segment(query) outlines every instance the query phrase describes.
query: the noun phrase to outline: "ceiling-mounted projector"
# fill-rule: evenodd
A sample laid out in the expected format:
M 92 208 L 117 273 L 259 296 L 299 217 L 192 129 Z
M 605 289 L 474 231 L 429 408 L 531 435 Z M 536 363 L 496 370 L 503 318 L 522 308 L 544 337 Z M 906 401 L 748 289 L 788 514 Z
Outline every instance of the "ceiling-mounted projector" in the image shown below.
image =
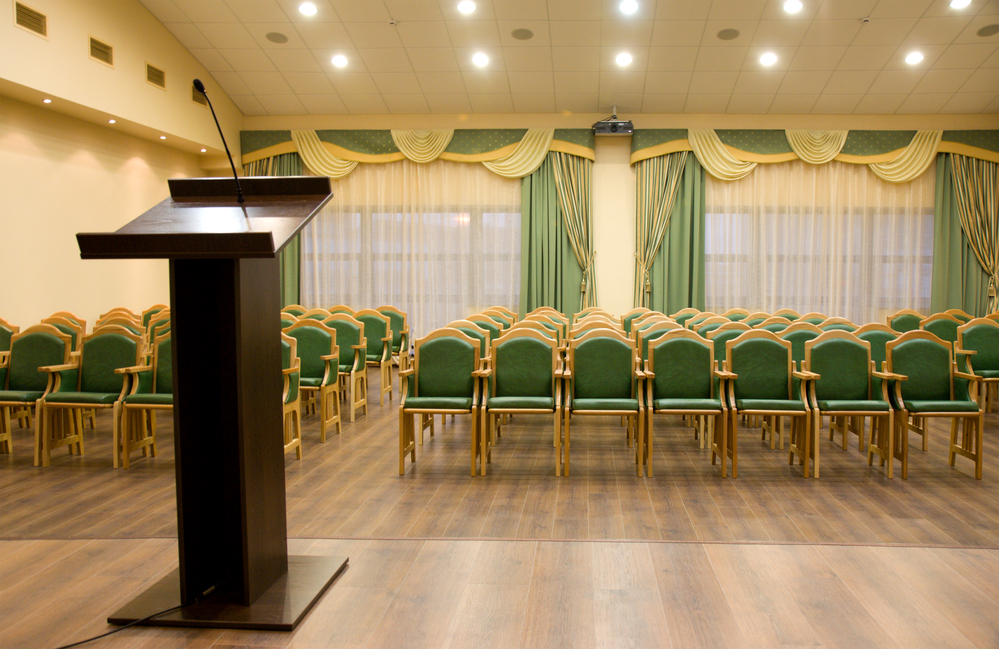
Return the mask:
M 595 135 L 620 136 L 632 135 L 634 130 L 633 123 L 629 120 L 617 120 L 616 106 L 614 106 L 612 115 L 608 118 L 598 121 L 592 125 L 593 131 Z

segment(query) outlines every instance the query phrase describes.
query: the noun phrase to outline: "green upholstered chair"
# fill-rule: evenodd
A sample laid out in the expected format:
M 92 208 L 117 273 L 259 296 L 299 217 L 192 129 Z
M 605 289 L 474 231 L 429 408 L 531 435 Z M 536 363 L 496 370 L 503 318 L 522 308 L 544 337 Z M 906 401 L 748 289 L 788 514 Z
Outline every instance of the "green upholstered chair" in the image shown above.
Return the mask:
M 318 400 L 320 419 L 320 441 L 325 444 L 328 430 L 332 425 L 337 434 L 342 433 L 339 380 L 339 352 L 337 344 L 336 330 L 312 319 L 302 319 L 283 329 L 283 333 L 297 340 L 296 349 L 300 364 L 299 387 L 302 397 L 302 408 L 307 412 L 315 412 Z
M 793 309 L 787 308 L 782 308 L 770 314 L 771 317 L 782 317 L 792 322 L 799 320 L 802 316 L 798 312 Z
M 792 361 L 795 366 L 800 368 L 805 359 L 805 343 L 814 339 L 823 333 L 822 329 L 811 323 L 801 320 L 794 322 L 786 328 L 776 333 L 781 339 L 790 341 L 792 345 Z M 799 394 L 799 382 L 798 378 L 792 378 L 792 394 Z
M 420 417 L 420 444 L 422 447 L 425 422 L 435 414 L 469 414 L 471 419 L 470 431 L 471 475 L 476 475 L 476 462 L 479 457 L 488 455 L 488 449 L 483 448 L 483 436 L 479 420 L 480 408 L 480 341 L 456 329 L 445 327 L 434 331 L 415 342 L 413 366 L 401 372 L 404 378 L 399 409 L 399 446 L 400 476 L 405 472 L 405 458 L 408 453 L 412 462 L 416 462 L 416 438 L 413 417 Z
M 300 387 L 301 363 L 297 353 L 297 339 L 282 333 L 281 345 L 282 349 L 282 368 L 283 384 L 282 393 L 283 415 L 283 439 L 284 453 L 294 450 L 296 454 L 296 459 L 301 460 L 302 456 L 301 433 L 301 396 Z
M 82 419 L 79 414 L 83 409 L 113 409 L 113 430 L 118 424 L 121 403 L 129 387 L 124 375 L 114 370 L 139 365 L 143 349 L 141 336 L 117 325 L 107 325 L 82 338 L 78 355 L 72 355 L 69 363 L 44 368 L 50 375 L 50 388 L 40 401 L 39 422 L 39 433 L 36 437 L 36 465 L 49 466 L 51 450 L 61 446 L 75 447 L 79 453 L 83 453 Z M 72 425 L 56 426 L 57 416 L 77 413 L 70 417 Z M 113 461 L 118 459 L 115 451 Z
M 947 309 L 944 313 L 952 316 L 961 321 L 963 323 L 967 323 L 975 317 L 960 309 Z
M 718 457 L 722 458 L 722 477 L 726 476 L 726 413 L 719 389 L 719 374 L 716 369 L 713 344 L 692 331 L 677 329 L 654 341 L 649 348 L 644 370 L 647 414 L 645 449 L 647 476 L 653 477 L 653 447 L 655 414 L 668 414 L 701 418 L 710 417 L 713 423 L 709 428 L 712 433 L 712 465 Z M 701 439 L 707 435 L 702 430 Z
M 688 329 L 695 330 L 702 323 L 708 319 L 714 317 L 721 317 L 716 312 L 701 312 L 681 323 Z
M 753 328 L 742 320 L 737 322 L 730 322 L 712 330 L 705 337 L 713 343 L 713 357 L 716 364 L 720 367 L 724 366 L 726 348 L 725 345 L 728 340 L 733 340 L 743 333 Z
M 10 351 L 11 339 L 13 335 L 19 332 L 20 328 L 17 326 L 11 324 L 0 317 L 0 352 Z
M 456 329 L 479 341 L 480 357 L 480 369 L 489 366 L 489 355 L 491 351 L 491 341 L 500 335 L 490 330 L 481 326 L 481 321 L 477 322 L 473 322 L 469 320 L 457 320 L 445 325 L 449 328 Z
M 621 324 L 625 334 L 631 336 L 632 326 L 632 322 L 639 317 L 649 313 L 652 313 L 650 309 L 643 307 L 638 307 L 631 310 L 621 316 Z
M 490 317 L 480 314 L 476 314 L 466 317 L 464 320 L 475 323 L 479 327 L 488 331 L 490 335 L 491 340 L 498 338 L 503 333 L 503 327 Z
M 780 448 L 783 448 L 783 417 L 792 418 L 792 436 L 798 439 L 799 431 L 809 431 L 809 411 L 806 398 L 808 381 L 816 377 L 812 374 L 794 370 L 791 357 L 793 344 L 764 329 L 753 329 L 726 343 L 725 369 L 728 373 L 725 398 L 729 416 L 729 442 L 727 450 L 732 460 L 732 478 L 738 477 L 738 415 L 755 415 L 763 417 L 771 432 L 771 449 L 779 426 L 781 438 Z M 793 378 L 801 379 L 798 394 L 793 393 Z
M 972 371 L 981 378 L 982 388 L 979 392 L 979 404 L 986 413 L 990 412 L 995 398 L 993 394 L 999 386 L 999 322 L 986 318 L 976 318 L 959 327 L 957 331 L 958 336 L 957 351 L 972 351 L 976 353 L 971 360 Z
M 382 305 L 375 310 L 388 317 L 390 321 L 390 326 L 393 336 L 391 348 L 394 363 L 401 369 L 408 368 L 410 340 L 410 333 L 407 314 L 392 305 Z
M 507 317 L 509 321 L 514 324 L 518 321 L 518 317 L 517 313 L 507 307 L 503 306 L 496 305 L 488 308 L 483 312 L 497 312 Z
M 621 333 L 607 329 L 595 329 L 569 341 L 567 367 L 565 371 L 566 387 L 564 414 L 564 441 L 562 462 L 566 477 L 570 473 L 571 421 L 572 415 L 612 415 L 626 417 L 628 421 L 628 443 L 630 447 L 633 437 L 636 441 L 636 459 L 645 458 L 643 446 L 645 417 L 641 381 L 644 377 L 637 365 L 637 357 L 633 342 Z
M 639 368 L 644 368 L 649 355 L 648 351 L 650 346 L 657 340 L 673 331 L 683 330 L 683 327 L 672 321 L 655 321 L 651 322 L 645 327 L 639 330 L 633 331 L 632 339 L 634 340 L 639 362 Z
M 732 308 L 720 315 L 724 316 L 731 321 L 741 321 L 747 318 L 750 314 L 748 310 L 740 308 Z
M 491 367 L 482 369 L 484 384 L 480 418 L 483 438 L 480 445 L 480 469 L 483 475 L 489 453 L 494 443 L 494 430 L 498 434 L 502 424 L 503 416 L 515 414 L 545 414 L 553 416 L 553 439 L 558 457 L 560 453 L 562 405 L 561 392 L 562 369 L 558 343 L 555 337 L 534 329 L 522 327 L 517 324 L 490 345 Z M 560 468 L 556 462 L 556 476 Z
M 381 313 L 373 309 L 363 309 L 355 312 L 354 317 L 365 325 L 365 337 L 367 342 L 366 359 L 366 365 L 379 367 L 379 405 L 383 405 L 386 393 L 390 402 L 392 398 L 392 382 L 391 378 L 393 334 L 390 319 Z
M 794 321 L 797 322 L 807 322 L 817 326 L 829 319 L 827 315 L 819 312 L 811 312 L 803 314 Z
M 151 364 L 119 369 L 115 372 L 127 374 L 129 383 L 128 392 L 122 401 L 120 416 L 115 424 L 113 449 L 120 459 L 120 467 L 129 469 L 131 451 L 142 449 L 143 457 L 156 456 L 156 411 L 173 410 L 172 338 L 169 332 L 156 339 L 152 347 Z
M 295 304 L 285 306 L 282 310 L 282 312 L 289 313 L 297 317 L 301 317 L 308 309 L 303 306 Z
M 892 457 L 894 421 L 887 391 L 887 375 L 876 371 L 871 360 L 871 344 L 856 337 L 852 332 L 832 329 L 805 343 L 805 369 L 821 377 L 810 383 L 809 404 L 812 410 L 812 434 L 803 437 L 801 446 L 793 443 L 789 461 L 793 461 L 795 447 L 807 477 L 809 456 L 814 456 L 814 476 L 818 479 L 820 472 L 819 420 L 824 416 L 830 416 L 830 440 L 837 430 L 842 436 L 842 448 L 846 451 L 848 431 L 856 433 L 862 450 L 865 437 L 865 423 L 867 416 L 872 419 L 867 462 L 872 465 L 874 454 L 888 462 L 887 477 L 892 478 Z M 879 392 L 872 391 L 875 374 L 881 379 Z M 814 439 L 816 446 L 810 446 Z
M 280 321 L 282 330 L 289 327 L 298 321 L 298 317 L 292 314 L 288 313 L 282 312 Z
M 823 331 L 839 330 L 842 331 L 854 332 L 858 329 L 858 325 L 845 318 L 837 317 L 829 317 L 817 326 Z
M 58 311 L 53 313 L 50 317 L 60 317 L 65 318 L 77 325 L 83 333 L 86 333 L 86 329 L 87 321 L 76 315 L 71 312 L 65 311 Z
M 561 329 L 561 336 L 564 340 L 567 337 L 570 326 L 571 320 L 564 315 L 552 309 L 546 307 L 541 310 L 536 310 L 529 315 L 547 319 Z
M 97 317 L 94 327 L 97 328 L 106 324 L 119 324 L 126 320 L 131 328 L 135 328 L 140 330 L 144 330 L 141 314 L 136 314 L 125 307 L 117 307 Z
M 755 312 L 750 314 L 741 321 L 752 328 L 763 322 L 768 318 L 771 317 L 769 313 L 763 312 Z
M 606 310 L 599 307 L 588 307 L 574 314 L 572 320 L 573 324 L 585 319 L 593 315 L 600 315 L 613 320 L 617 320 L 614 316 Z
M 327 310 L 332 314 L 340 313 L 344 313 L 352 316 L 355 312 L 351 307 L 342 304 L 338 304 L 331 307 Z
M 709 332 L 714 330 L 725 324 L 729 324 L 733 321 L 724 316 L 715 316 L 696 322 L 692 322 L 690 328 L 691 329 L 703 337 L 706 337 Z
M 962 367 L 955 362 L 951 344 L 928 331 L 917 330 L 907 332 L 886 344 L 887 373 L 893 375 L 894 390 L 888 394 L 896 411 L 895 456 L 902 461 L 902 479 L 907 479 L 908 463 L 908 432 L 912 430 L 923 437 L 922 450 L 927 450 L 927 418 L 951 418 L 951 431 L 949 447 L 949 464 L 954 467 L 956 454 L 967 457 L 975 461 L 975 478 L 982 479 L 982 430 L 984 415 L 969 387 L 980 382 L 980 377 L 966 371 L 966 355 L 958 354 L 958 361 Z M 959 441 L 958 419 L 963 420 L 964 424 Z
M 69 335 L 50 325 L 38 324 L 13 333 L 9 350 L 0 356 L 0 452 L 13 453 L 12 426 L 13 421 L 30 419 L 30 413 L 49 388 L 48 376 L 40 367 L 69 363 L 72 348 Z M 36 417 L 36 435 L 38 422 Z
M 126 316 L 120 315 L 109 315 L 99 322 L 94 328 L 101 327 L 108 325 L 119 325 L 138 335 L 143 336 L 144 330 L 140 323 L 138 323 Z
M 574 324 L 570 330 L 569 338 L 574 339 L 578 338 L 590 331 L 599 330 L 615 331 L 623 336 L 625 335 L 621 327 L 620 323 L 602 317 L 594 316 L 585 319 Z
M 515 323 L 515 318 L 505 311 L 494 308 L 490 308 L 481 312 L 481 315 L 485 315 L 491 318 L 501 326 L 503 330 L 507 330 Z
M 51 316 L 42 320 L 40 324 L 47 324 L 55 327 L 70 336 L 73 351 L 78 351 L 80 342 L 84 334 L 83 326 L 76 322 L 61 316 Z
M 526 319 L 519 321 L 512 326 L 510 330 L 527 329 L 537 331 L 546 337 L 554 339 L 559 347 L 561 347 L 561 338 L 559 334 L 559 329 L 550 321 L 546 323 L 541 321 L 524 318 Z
M 315 308 L 307 311 L 300 315 L 298 319 L 312 319 L 321 322 L 333 314 L 331 312 L 321 308 Z
M 554 320 L 546 315 L 541 314 L 527 316 L 519 322 L 532 322 L 537 323 L 554 332 L 561 345 L 565 339 L 566 331 L 564 323 Z
M 161 304 L 155 304 L 144 310 L 141 315 L 141 324 L 145 327 L 161 310 L 169 309 L 169 305 Z
M 675 322 L 673 319 L 659 312 L 654 311 L 650 311 L 645 313 L 640 314 L 631 320 L 629 334 L 630 336 L 635 330 L 645 326 L 651 322 L 664 321 Z
M 862 326 L 853 332 L 855 336 L 871 344 L 871 358 L 875 370 L 885 370 L 886 353 L 885 349 L 887 342 L 898 337 L 899 333 L 887 325 L 878 323 L 869 323 Z M 872 380 L 872 393 L 878 395 L 881 391 L 881 379 L 875 375 Z M 893 390 L 892 385 L 888 386 L 889 392 Z
M 778 333 L 782 331 L 792 324 L 792 321 L 785 317 L 781 316 L 772 316 L 752 327 L 755 329 L 765 330 L 774 333 Z
M 692 307 L 688 307 L 668 316 L 682 326 L 689 320 L 700 314 L 698 309 Z
M 944 313 L 938 313 L 930 316 L 920 322 L 919 329 L 930 332 L 939 338 L 949 343 L 953 344 L 957 342 L 957 329 L 965 323 L 952 315 Z
M 351 423 L 355 421 L 356 411 L 361 408 L 367 416 L 367 382 L 366 365 L 367 345 L 364 323 L 345 313 L 336 313 L 325 319 L 322 323 L 336 331 L 336 339 L 339 352 L 339 360 L 338 375 L 341 382 L 341 389 L 346 388 Z
M 893 330 L 900 333 L 919 329 L 919 323 L 927 317 L 916 311 L 909 309 L 902 309 L 887 318 L 886 324 Z

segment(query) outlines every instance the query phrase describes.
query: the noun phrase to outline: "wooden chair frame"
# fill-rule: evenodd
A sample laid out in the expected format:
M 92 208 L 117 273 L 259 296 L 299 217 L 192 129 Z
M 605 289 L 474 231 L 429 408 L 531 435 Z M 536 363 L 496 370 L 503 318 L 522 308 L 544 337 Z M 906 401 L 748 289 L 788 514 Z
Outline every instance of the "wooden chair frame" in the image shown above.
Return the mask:
M 382 348 L 380 358 L 376 360 L 367 360 L 366 354 L 366 366 L 377 366 L 379 370 L 380 387 L 379 392 L 379 406 L 383 405 L 386 394 L 391 403 L 393 395 L 391 369 L 393 364 L 392 353 L 393 334 L 389 317 L 373 309 L 361 309 L 354 313 L 354 318 L 360 320 L 358 316 L 377 318 L 385 323 L 386 336 L 381 338 Z
M 798 321 L 805 322 L 811 320 L 817 320 L 821 323 L 829 319 L 829 316 L 823 313 L 819 312 L 810 312 L 801 315 L 794 321 Z M 818 323 L 811 323 L 817 325 L 818 327 Z
M 996 400 L 999 399 L 999 377 L 986 378 L 981 376 L 981 388 L 978 395 L 979 399 L 979 406 L 985 414 L 989 414 L 992 410 Z M 993 326 L 999 328 L 999 319 L 981 318 L 974 318 L 958 328 L 957 333 L 958 337 L 955 349 L 956 353 L 968 354 L 963 342 L 964 332 L 973 327 L 982 326 Z M 972 359 L 971 365 L 974 374 L 975 363 Z
M 782 316 L 773 316 L 773 315 L 752 328 L 755 330 L 763 330 L 764 327 L 776 324 L 785 324 L 785 328 L 791 326 L 794 322 Z M 808 322 L 803 324 L 809 324 Z
M 927 316 L 911 309 L 901 309 L 886 318 L 886 325 L 891 329 L 897 333 L 903 333 L 892 328 L 892 321 L 898 317 L 903 316 L 913 316 L 917 317 L 919 322 L 926 319 Z
M 283 341 L 288 343 L 290 347 L 290 367 L 282 369 L 283 386 L 282 391 L 283 417 L 283 445 L 285 455 L 291 450 L 295 451 L 297 460 L 302 460 L 301 411 L 302 400 L 300 388 L 293 400 L 288 401 L 292 375 L 300 372 L 300 359 L 297 354 L 297 339 L 282 332 L 281 336 Z
M 300 383 L 300 390 L 303 410 L 307 413 L 316 411 L 316 403 L 317 397 L 319 402 L 320 430 L 320 442 L 326 443 L 327 433 L 331 425 L 338 436 L 342 433 L 342 423 L 340 402 L 339 359 L 339 350 L 336 340 L 336 330 L 320 322 L 309 319 L 302 319 L 281 331 L 285 335 L 294 338 L 290 333 L 297 329 L 315 327 L 321 328 L 331 334 L 331 346 L 330 353 L 319 356 L 325 366 L 323 379 L 319 386 L 307 386 Z M 301 368 L 301 356 L 299 356 L 300 366 Z
M 771 313 L 769 317 L 783 317 L 793 322 L 801 318 L 801 314 L 795 310 L 790 308 L 781 308 Z M 794 317 L 787 317 L 792 316 Z
M 731 308 L 720 315 L 731 320 L 730 316 L 735 315 L 740 315 L 745 316 L 741 319 L 744 319 L 750 315 L 750 313 L 747 309 L 741 308 Z
M 818 325 L 821 330 L 825 331 L 825 326 L 842 325 L 852 326 L 855 332 L 860 326 L 846 318 L 840 317 L 830 317 Z
M 950 343 L 956 343 L 956 329 L 961 326 L 964 322 L 950 314 L 946 313 L 936 313 L 919 322 L 919 330 L 931 331 L 925 327 L 934 323 L 944 321 L 955 323 L 955 337 L 954 341 L 944 341 Z
M 338 378 L 341 383 L 340 390 L 341 398 L 345 393 L 343 389 L 346 385 L 346 394 L 349 405 L 351 423 L 355 421 L 357 409 L 363 409 L 364 416 L 368 415 L 367 392 L 368 385 L 367 381 L 366 362 L 367 346 L 363 322 L 358 321 L 352 315 L 344 313 L 335 313 L 321 322 L 329 327 L 329 322 L 344 321 L 359 327 L 359 342 L 351 346 L 351 369 L 345 372 L 338 370 Z M 356 357 L 359 352 L 365 362 L 359 368 Z M 338 343 L 338 354 L 342 359 L 343 353 L 343 345 Z
M 119 465 L 124 469 L 129 469 L 131 451 L 141 449 L 144 457 L 156 457 L 156 410 L 173 410 L 173 404 L 128 404 L 123 400 L 117 424 L 113 432 L 113 451 L 120 459 Z M 128 392 L 125 398 L 137 393 L 140 383 L 138 375 L 145 372 L 152 372 L 152 390 L 156 393 L 156 371 L 159 365 L 159 345 L 172 336 L 170 332 L 158 337 L 151 349 L 151 364 L 117 369 L 116 373 L 127 374 Z

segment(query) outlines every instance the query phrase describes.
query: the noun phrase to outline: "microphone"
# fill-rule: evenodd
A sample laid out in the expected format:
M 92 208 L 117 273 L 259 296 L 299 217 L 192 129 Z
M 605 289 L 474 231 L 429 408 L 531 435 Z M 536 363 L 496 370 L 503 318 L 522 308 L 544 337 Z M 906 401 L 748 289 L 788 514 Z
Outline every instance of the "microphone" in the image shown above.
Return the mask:
M 235 167 L 225 139 L 212 105 L 207 95 L 205 87 L 201 80 L 194 78 L 193 83 L 194 88 L 204 96 L 210 108 L 230 163 L 236 184 L 237 196 L 237 202 L 241 204 L 245 201 L 239 182 Z

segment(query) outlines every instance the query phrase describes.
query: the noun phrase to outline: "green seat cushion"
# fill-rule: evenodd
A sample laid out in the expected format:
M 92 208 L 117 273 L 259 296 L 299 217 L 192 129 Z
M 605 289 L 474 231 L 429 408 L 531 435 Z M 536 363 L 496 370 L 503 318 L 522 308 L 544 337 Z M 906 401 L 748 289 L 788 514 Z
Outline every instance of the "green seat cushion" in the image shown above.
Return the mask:
M 868 400 L 819 400 L 817 403 L 821 411 L 865 412 L 885 412 L 889 411 L 891 407 L 889 403 L 884 401 Z
M 663 410 L 721 410 L 722 407 L 720 399 L 701 398 L 687 399 L 678 398 L 678 399 L 663 398 L 653 400 L 653 406 L 656 411 Z
M 340 364 L 338 368 L 339 373 L 350 373 L 353 368 L 353 364 Z
M 765 399 L 736 399 L 736 405 L 738 410 L 775 411 L 800 412 L 805 412 L 806 408 L 801 401 L 791 400 Z
M 322 377 L 318 378 L 308 377 L 302 377 L 300 380 L 300 386 L 306 388 L 316 388 L 321 387 L 323 381 Z
M 990 379 L 995 378 L 999 378 L 999 370 L 975 370 L 975 374 L 984 378 Z
M 382 359 L 382 353 L 374 354 L 370 354 L 370 353 L 366 355 L 366 360 L 369 362 L 380 362 Z
M 33 402 L 42 397 L 44 391 L 5 390 L 4 390 L 0 391 L 0 403 L 13 402 L 25 403 L 29 402 Z
M 584 399 L 573 399 L 572 406 L 572 410 L 593 411 L 638 411 L 638 399 L 591 398 Z
M 490 397 L 487 402 L 488 409 L 538 409 L 553 410 L 555 402 L 553 398 L 545 397 L 515 396 Z
M 406 398 L 404 406 L 407 409 L 438 410 L 471 410 L 472 398 L 452 397 L 411 397 Z
M 46 398 L 46 402 L 55 403 L 61 403 L 102 404 L 113 404 L 117 399 L 120 393 L 88 392 L 60 392 L 49 394 Z
M 909 401 L 904 401 L 905 407 L 910 413 L 941 412 L 973 413 L 979 411 L 978 404 L 972 401 L 929 400 L 917 400 Z
M 126 405 L 173 405 L 173 394 L 133 394 L 125 397 L 123 401 Z

